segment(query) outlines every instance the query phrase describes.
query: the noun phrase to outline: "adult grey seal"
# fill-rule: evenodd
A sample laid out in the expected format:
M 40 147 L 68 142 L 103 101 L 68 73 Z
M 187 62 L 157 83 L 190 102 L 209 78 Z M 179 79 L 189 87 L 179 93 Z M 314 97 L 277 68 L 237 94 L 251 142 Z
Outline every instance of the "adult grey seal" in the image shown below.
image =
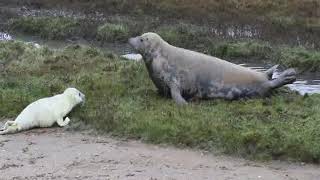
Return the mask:
M 238 65 L 226 61 L 218 58 L 193 51 L 177 47 L 171 45 L 161 38 L 158 34 L 149 32 L 137 37 L 130 38 L 129 43 L 136 51 L 142 55 L 151 79 L 161 94 L 170 96 L 179 104 L 186 104 L 188 100 L 193 98 L 202 99 L 207 99 L 222 98 L 230 100 L 246 97 L 265 96 L 272 90 L 286 84 L 293 83 L 296 79 L 296 73 L 294 69 L 288 69 L 281 73 L 277 79 L 272 79 L 272 76 L 277 67 L 276 65 L 265 72 L 260 72 Z

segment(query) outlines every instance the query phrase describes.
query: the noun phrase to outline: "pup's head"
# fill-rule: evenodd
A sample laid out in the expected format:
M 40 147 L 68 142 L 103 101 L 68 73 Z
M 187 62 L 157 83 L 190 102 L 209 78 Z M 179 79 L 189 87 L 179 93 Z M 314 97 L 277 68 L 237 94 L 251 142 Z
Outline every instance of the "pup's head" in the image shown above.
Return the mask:
M 146 33 L 145 33 L 140 36 L 134 37 L 129 39 L 128 41 L 131 46 L 138 52 L 142 54 L 151 53 L 159 49 L 160 46 L 166 42 L 158 35 L 158 34 L 150 32 Z
M 84 104 L 85 102 L 85 95 L 81 92 L 75 88 L 67 88 L 64 92 L 63 94 L 69 97 L 69 100 L 70 98 L 72 102 L 76 105 L 82 103 L 80 104 Z

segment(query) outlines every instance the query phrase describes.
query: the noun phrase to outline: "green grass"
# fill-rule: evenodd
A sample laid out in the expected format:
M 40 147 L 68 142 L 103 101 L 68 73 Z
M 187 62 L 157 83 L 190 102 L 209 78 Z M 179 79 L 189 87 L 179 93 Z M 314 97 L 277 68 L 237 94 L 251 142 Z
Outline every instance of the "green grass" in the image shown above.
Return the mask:
M 218 150 L 228 154 L 243 156 L 248 158 L 265 159 L 281 159 L 298 160 L 312 162 L 320 162 L 320 95 L 315 95 L 303 97 L 283 90 L 276 92 L 271 98 L 234 101 L 225 101 L 221 100 L 194 102 L 185 107 L 178 106 L 171 100 L 158 95 L 154 86 L 148 77 L 144 64 L 136 62 L 125 61 L 95 48 L 73 45 L 59 51 L 54 51 L 47 48 L 36 49 L 21 42 L 0 42 L 0 61 L 5 64 L 5 69 L 0 74 L 0 117 L 15 117 L 28 104 L 36 99 L 60 93 L 67 87 L 71 86 L 76 87 L 86 94 L 87 101 L 84 107 L 75 109 L 70 115 L 73 123 L 83 122 L 92 126 L 100 132 L 128 138 L 140 139 L 146 142 L 171 144 L 181 147 L 187 147 L 198 148 L 217 152 Z
M 67 18 L 45 17 L 25 17 L 12 19 L 10 25 L 10 29 L 17 31 L 34 35 L 39 35 L 44 38 L 49 39 L 63 39 L 77 37 L 92 37 L 90 39 L 111 43 L 118 42 L 124 43 L 130 37 L 149 31 L 156 32 L 172 45 L 198 51 L 225 59 L 232 60 L 244 59 L 247 61 L 258 61 L 278 63 L 286 67 L 294 67 L 304 71 L 320 71 L 320 53 L 316 50 L 311 50 L 301 47 L 290 47 L 286 45 L 275 45 L 268 42 L 255 40 L 222 40 L 212 36 L 208 27 L 195 25 L 182 22 L 175 24 L 163 24 L 158 20 L 152 18 L 138 19 L 132 19 L 124 17 L 115 16 L 107 23 L 90 23 L 83 20 L 79 20 Z
M 97 39 L 101 41 L 114 42 L 125 42 L 128 40 L 129 36 L 129 30 L 127 26 L 121 24 L 117 24 L 107 23 L 106 24 L 99 26 L 97 32 Z
M 80 25 L 78 21 L 74 19 L 61 17 L 22 17 L 15 19 L 11 20 L 10 25 L 9 25 L 12 30 L 17 30 L 17 31 L 29 34 L 36 35 L 40 36 L 47 39 L 62 39 L 77 35 L 79 31 L 80 27 Z
M 312 50 L 308 50 L 302 47 L 297 47 L 293 48 L 283 47 L 276 53 L 278 53 L 277 60 L 283 64 L 293 67 L 297 67 L 305 71 L 319 71 L 320 69 L 320 51 Z
M 252 40 L 247 40 L 249 41 L 245 41 L 233 42 L 231 41 L 218 44 L 215 44 L 209 48 L 209 53 L 216 56 L 224 58 L 244 59 L 242 58 L 262 60 L 271 59 L 275 50 L 269 43 L 256 41 Z
M 209 35 L 210 33 L 207 27 L 199 26 L 194 25 L 185 23 L 177 23 L 179 24 L 170 25 L 166 25 L 157 27 L 154 31 L 157 33 L 164 39 L 171 44 L 182 47 L 187 48 L 191 48 L 196 49 L 194 48 L 203 49 L 204 47 L 200 45 L 207 45 L 210 43 L 210 39 L 212 39 Z

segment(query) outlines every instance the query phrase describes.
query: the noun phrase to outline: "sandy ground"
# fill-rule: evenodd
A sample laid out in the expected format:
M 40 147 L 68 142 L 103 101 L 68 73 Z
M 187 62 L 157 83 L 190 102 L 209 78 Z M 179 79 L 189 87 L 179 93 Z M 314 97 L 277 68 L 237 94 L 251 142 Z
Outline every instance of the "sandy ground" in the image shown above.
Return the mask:
M 279 179 L 292 180 L 298 179 L 305 180 L 316 180 L 320 179 L 320 168 L 314 165 L 294 164 L 279 162 L 259 163 L 231 157 L 217 156 L 192 150 L 183 150 L 170 147 L 163 147 L 151 145 L 147 145 L 136 141 L 122 141 L 103 136 L 94 136 L 87 133 L 81 132 L 74 133 L 61 128 L 52 128 L 48 129 L 37 129 L 12 135 L 0 136 L 0 179 L 81 179 L 131 179 L 144 180 L 181 179 L 186 180 L 203 179 L 226 180 L 240 179 L 247 180 L 281 180 Z

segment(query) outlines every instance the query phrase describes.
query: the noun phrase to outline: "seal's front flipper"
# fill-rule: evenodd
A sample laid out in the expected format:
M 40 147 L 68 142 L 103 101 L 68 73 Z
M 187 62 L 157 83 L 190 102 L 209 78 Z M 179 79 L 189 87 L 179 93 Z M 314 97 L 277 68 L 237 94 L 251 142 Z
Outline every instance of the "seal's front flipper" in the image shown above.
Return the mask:
M 274 89 L 280 87 L 284 85 L 293 83 L 296 79 L 296 72 L 293 68 L 289 68 L 291 69 L 288 69 L 281 73 L 277 79 L 272 80 L 268 82 L 270 86 L 270 88 Z
M 183 98 L 179 89 L 176 85 L 172 85 L 170 88 L 171 96 L 175 102 L 179 105 L 186 105 L 187 103 L 185 99 Z
M 67 116 L 64 121 L 63 118 L 59 118 L 57 121 L 57 124 L 61 127 L 63 127 L 69 124 L 70 120 Z
M 276 65 L 270 68 L 266 71 L 265 72 L 265 73 L 268 77 L 269 80 L 271 80 L 274 73 L 277 69 L 279 65 Z

